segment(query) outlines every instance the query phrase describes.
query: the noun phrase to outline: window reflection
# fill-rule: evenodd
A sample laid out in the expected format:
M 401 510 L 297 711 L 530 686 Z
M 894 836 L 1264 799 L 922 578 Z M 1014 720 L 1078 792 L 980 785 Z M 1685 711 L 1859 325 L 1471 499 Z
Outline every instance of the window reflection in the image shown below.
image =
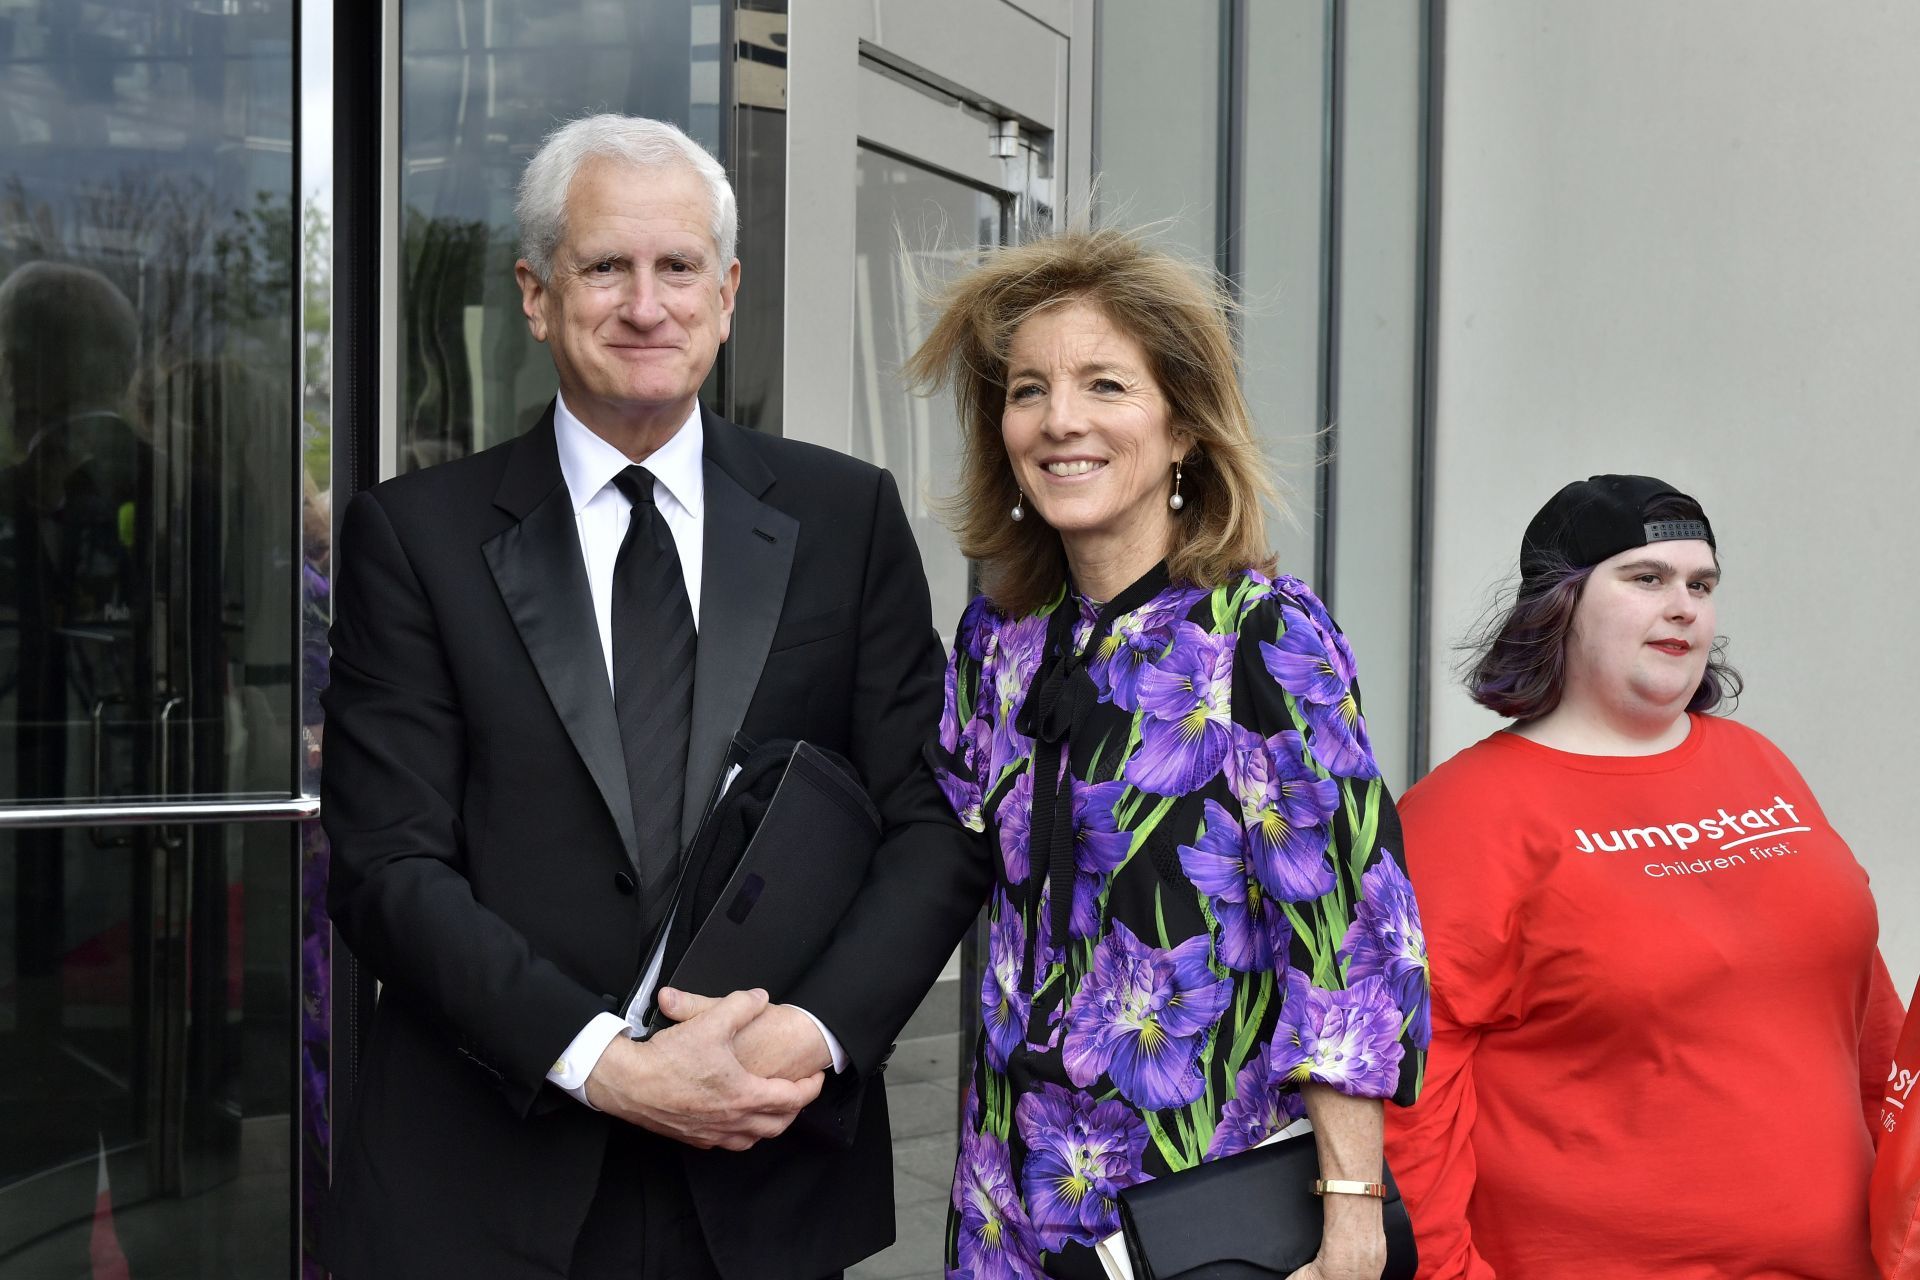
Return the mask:
M 294 356 L 299 248 L 293 191 L 292 0 L 207 4 L 189 0 L 14 0 L 0 9 L 0 804 L 286 795 L 295 786 L 298 544 L 294 452 L 301 437 Z M 0 1275 L 87 1275 L 98 1187 L 109 1186 L 119 1248 L 134 1275 L 284 1275 L 291 1258 L 293 827 L 6 829 L 0 839 Z
M 565 120 L 604 110 L 672 120 L 718 153 L 721 5 L 680 0 L 402 0 L 402 77 L 400 469 L 408 470 L 455 458 L 521 433 L 556 390 L 551 360 L 528 335 L 513 274 L 518 242 L 513 210 L 519 173 L 549 131 Z
M 0 1135 L 0 1276 L 60 1278 L 89 1275 L 101 1176 L 109 1183 L 112 1234 L 133 1276 L 288 1275 L 294 1251 L 290 1218 L 293 1080 L 291 956 L 287 943 L 297 827 L 275 824 L 129 832 L 127 847 L 66 862 L 50 885 L 26 833 L 0 831 Z
M 325 728 L 319 697 L 328 683 L 332 564 L 332 345 L 334 13 L 331 4 L 301 5 L 300 189 L 303 203 L 301 332 L 303 453 L 300 534 L 300 770 L 303 794 L 318 794 Z M 330 849 L 319 821 L 308 821 L 299 826 L 298 924 L 299 1128 L 297 1168 L 303 1233 L 299 1274 L 307 1280 L 324 1280 L 325 1273 L 313 1256 L 313 1240 L 330 1176 L 333 1102 L 332 935 L 326 904 Z M 349 1061 L 354 1048 L 350 1039 L 341 1045 L 342 1062 Z
M 960 469 L 961 430 L 949 398 L 912 396 L 901 382 L 898 370 L 924 337 L 933 317 L 925 311 L 938 285 L 978 259 L 980 249 L 1000 243 L 1003 215 L 1000 199 L 904 160 L 863 148 L 858 154 L 854 269 L 853 453 L 895 473 L 929 580 L 935 622 L 949 640 L 969 597 L 969 567 L 940 516 L 939 500 L 950 492 Z
M 741 219 L 738 251 L 749 281 L 739 296 L 730 339 L 721 349 L 718 369 L 725 387 L 715 406 L 735 423 L 775 434 L 782 432 L 783 408 L 787 131 L 787 0 L 740 0 L 734 14 L 732 134 L 732 154 L 726 158 L 735 189 Z
M 8 92 L 0 103 L 0 802 L 286 792 L 291 787 L 291 601 L 283 585 L 293 568 L 291 327 L 294 317 L 289 75 L 292 4 L 267 0 L 213 11 L 182 1 L 128 5 L 53 0 L 10 6 L 0 26 L 0 60 Z

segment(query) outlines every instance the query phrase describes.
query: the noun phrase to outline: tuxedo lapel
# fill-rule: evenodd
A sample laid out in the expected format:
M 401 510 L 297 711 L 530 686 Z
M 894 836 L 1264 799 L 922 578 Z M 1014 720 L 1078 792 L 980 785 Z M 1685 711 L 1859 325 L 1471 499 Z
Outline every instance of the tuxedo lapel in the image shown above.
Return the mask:
M 786 595 L 799 524 L 791 516 L 759 501 L 775 478 L 741 437 L 745 431 L 703 410 L 705 501 L 702 584 L 693 707 L 682 828 L 690 837 L 698 825 L 732 739 L 743 720 L 758 683 Z
M 624 755 L 570 495 L 560 470 L 551 411 L 518 442 L 494 502 L 518 521 L 484 543 L 483 550 L 504 603 L 552 703 L 615 821 L 628 861 L 638 868 L 637 845 Z

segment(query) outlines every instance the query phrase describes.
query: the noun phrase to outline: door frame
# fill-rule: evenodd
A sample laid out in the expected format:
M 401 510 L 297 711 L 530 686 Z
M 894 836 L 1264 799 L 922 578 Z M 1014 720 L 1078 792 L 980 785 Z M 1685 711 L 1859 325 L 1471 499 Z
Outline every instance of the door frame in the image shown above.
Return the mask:
M 847 452 L 851 451 L 856 177 L 857 150 L 863 143 L 1015 199 L 1013 239 L 1036 224 L 1052 227 L 1086 225 L 1091 185 L 1093 0 L 891 0 L 877 5 L 793 5 L 787 43 L 788 110 L 781 434 Z M 1025 139 L 1045 139 L 1051 167 L 1038 194 L 1024 155 L 995 157 L 991 123 L 966 138 L 980 116 L 1017 125 Z

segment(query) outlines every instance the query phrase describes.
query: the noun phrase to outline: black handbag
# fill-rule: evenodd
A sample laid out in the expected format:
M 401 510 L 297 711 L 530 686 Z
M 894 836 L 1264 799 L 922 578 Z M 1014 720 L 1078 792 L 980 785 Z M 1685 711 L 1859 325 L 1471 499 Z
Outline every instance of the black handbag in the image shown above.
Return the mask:
M 1313 1260 L 1319 1249 L 1323 1224 L 1322 1199 L 1311 1190 L 1321 1171 L 1313 1133 L 1308 1132 L 1127 1188 L 1119 1193 L 1119 1210 L 1126 1251 L 1136 1280 L 1277 1280 Z M 1388 1255 L 1382 1280 L 1412 1280 L 1417 1268 L 1417 1253 L 1409 1216 L 1389 1170 L 1382 1172 L 1387 1191 L 1383 1206 Z

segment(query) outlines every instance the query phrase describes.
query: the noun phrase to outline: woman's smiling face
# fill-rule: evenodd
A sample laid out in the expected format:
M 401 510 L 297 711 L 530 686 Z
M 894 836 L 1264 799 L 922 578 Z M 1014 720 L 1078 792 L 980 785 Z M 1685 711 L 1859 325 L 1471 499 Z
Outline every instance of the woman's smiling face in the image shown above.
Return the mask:
M 1174 427 L 1170 409 L 1143 348 L 1090 303 L 1076 301 L 1038 313 L 1016 330 L 1009 355 L 1006 400 L 1002 418 L 1003 442 L 1018 483 L 1035 513 L 1060 534 L 1071 564 L 1123 562 L 1138 576 L 1167 554 L 1176 515 L 1169 505 L 1173 463 L 1187 452 L 1188 439 Z

